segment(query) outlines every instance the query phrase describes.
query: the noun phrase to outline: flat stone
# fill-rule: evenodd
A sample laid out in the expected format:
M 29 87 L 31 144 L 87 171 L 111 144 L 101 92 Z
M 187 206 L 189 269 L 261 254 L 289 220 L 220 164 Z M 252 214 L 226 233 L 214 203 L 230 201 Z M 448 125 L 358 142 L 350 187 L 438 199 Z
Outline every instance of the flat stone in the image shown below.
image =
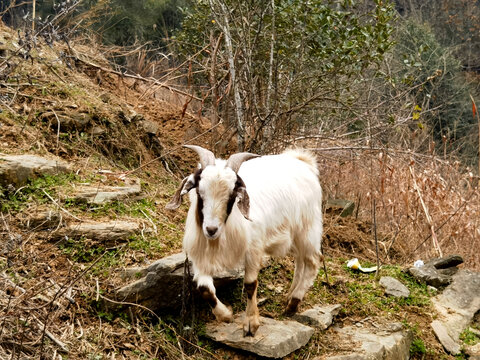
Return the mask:
M 447 329 L 442 322 L 435 320 L 430 324 L 433 330 L 435 335 L 442 345 L 447 352 L 453 355 L 460 354 L 461 350 L 461 346 L 450 336 Z
M 243 337 L 243 325 L 244 313 L 236 315 L 232 323 L 209 323 L 206 327 L 206 336 L 216 341 L 232 347 L 244 350 L 260 356 L 272 358 L 282 358 L 307 344 L 314 332 L 313 328 L 306 326 L 295 321 L 283 321 L 275 320 L 270 318 L 260 317 L 260 326 L 254 337 Z
M 457 266 L 463 263 L 464 262 L 463 258 L 459 255 L 451 255 L 441 258 L 436 258 L 429 260 L 426 264 L 426 265 L 430 265 L 435 267 L 437 269 L 445 269 Z
M 122 287 L 116 291 L 117 298 L 123 301 L 136 302 L 153 310 L 178 309 L 182 304 L 182 291 L 184 280 L 185 253 L 178 253 L 164 258 L 144 267 L 137 267 L 124 270 L 123 275 L 128 278 L 135 278 L 136 280 Z M 243 278 L 244 274 L 243 268 L 230 271 L 226 271 L 219 273 L 214 276 L 214 284 L 216 288 L 220 288 L 226 285 Z M 193 270 L 190 262 L 190 272 L 193 277 Z
M 0 155 L 0 184 L 5 185 L 11 184 L 17 188 L 26 184 L 28 180 L 44 175 L 51 175 L 70 172 L 70 169 L 68 163 L 59 158 L 54 157 L 50 158 L 46 158 L 35 155 Z
M 385 294 L 393 296 L 399 298 L 407 298 L 410 294 L 410 293 L 409 289 L 398 280 L 392 277 L 388 276 L 382 276 L 379 282 L 385 289 Z
M 337 347 L 345 351 L 345 354 L 332 356 L 327 356 L 325 360 L 405 360 L 409 359 L 410 347 L 413 337 L 412 333 L 408 330 L 403 330 L 403 326 L 399 323 L 394 323 L 388 325 L 376 327 L 366 327 L 349 326 L 341 328 L 335 327 L 334 329 L 338 336 Z
M 355 208 L 355 203 L 349 200 L 339 199 L 327 199 L 325 204 L 325 208 L 326 212 L 337 213 L 342 217 L 346 217 L 352 215 Z
M 99 186 L 96 184 L 89 186 L 81 186 L 78 191 L 74 196 L 74 199 L 80 202 L 85 202 L 91 204 L 95 204 L 99 205 L 114 201 L 120 201 L 140 194 L 141 190 L 140 179 L 126 179 L 126 186 Z
M 442 274 L 433 266 L 427 265 L 419 267 L 411 267 L 406 271 L 420 282 L 437 288 L 446 286 L 446 285 L 450 284 L 452 280 L 451 276 L 446 275 Z
M 451 284 L 443 292 L 432 299 L 433 306 L 439 315 L 437 320 L 431 323 L 433 328 L 439 329 L 441 337 L 437 334 L 437 336 L 446 350 L 453 354 L 458 354 L 459 348 L 459 337 L 463 330 L 469 326 L 475 315 L 480 309 L 480 273 L 473 272 L 468 270 L 459 270 L 457 274 L 453 275 Z M 448 338 L 450 338 L 458 347 L 451 344 Z M 449 337 L 443 336 L 445 332 Z M 446 343 L 441 341 L 446 338 Z
M 134 222 L 124 221 L 108 221 L 110 222 L 87 223 L 71 224 L 59 231 L 57 236 L 67 236 L 73 238 L 84 237 L 101 242 L 108 243 L 114 242 L 127 241 L 129 237 L 140 231 L 140 224 Z
M 333 305 L 321 306 L 316 306 L 303 312 L 299 314 L 294 315 L 293 319 L 302 323 L 306 325 L 311 325 L 316 327 L 322 330 L 325 330 L 332 324 L 334 316 L 338 314 L 342 306 L 343 305 L 337 304 Z

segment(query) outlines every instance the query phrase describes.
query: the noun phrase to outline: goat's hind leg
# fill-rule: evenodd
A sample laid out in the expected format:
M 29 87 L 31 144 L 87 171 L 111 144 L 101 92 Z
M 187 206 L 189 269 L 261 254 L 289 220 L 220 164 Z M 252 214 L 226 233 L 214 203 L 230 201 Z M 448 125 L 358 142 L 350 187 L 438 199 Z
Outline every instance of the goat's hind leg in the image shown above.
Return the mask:
M 207 301 L 212 308 L 212 311 L 218 321 L 223 322 L 229 322 L 233 321 L 233 313 L 231 309 L 223 304 L 216 296 L 216 290 L 213 283 L 213 278 L 207 275 L 204 275 L 196 277 L 197 286 L 203 299 Z
M 286 309 L 285 314 L 290 316 L 296 313 L 299 304 L 304 298 L 305 294 L 308 290 L 313 284 L 317 275 L 320 264 L 321 257 L 322 255 L 318 252 L 314 252 L 304 257 L 303 261 L 304 263 L 304 270 L 302 276 L 297 285 L 293 290 Z
M 297 257 L 295 261 L 295 265 L 294 276 L 291 286 L 287 295 L 287 306 L 284 315 L 291 316 L 295 314 L 297 310 L 299 304 L 302 299 L 294 297 L 293 294 L 296 294 L 296 290 L 303 281 L 305 267 L 305 263 L 303 257 Z
M 297 252 L 295 258 L 295 270 L 294 279 L 288 297 L 288 303 L 285 311 L 285 315 L 290 316 L 296 313 L 299 305 L 308 289 L 312 286 L 317 275 L 320 266 L 321 254 L 322 223 L 318 223 L 313 226 L 305 233 L 303 233 L 298 237 L 295 240 L 297 247 Z

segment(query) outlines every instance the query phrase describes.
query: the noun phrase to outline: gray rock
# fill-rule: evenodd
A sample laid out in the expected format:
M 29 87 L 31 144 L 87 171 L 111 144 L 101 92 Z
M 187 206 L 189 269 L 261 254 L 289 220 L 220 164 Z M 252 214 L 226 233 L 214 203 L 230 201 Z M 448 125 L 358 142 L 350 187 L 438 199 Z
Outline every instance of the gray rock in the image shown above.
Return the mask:
M 461 346 L 454 340 L 452 338 L 449 334 L 447 329 L 442 322 L 435 320 L 430 324 L 433 330 L 435 335 L 447 352 L 453 355 L 459 354 L 461 350 Z
M 184 273 L 185 253 L 179 253 L 161 259 L 143 268 L 138 267 L 124 270 L 124 276 L 137 280 L 117 290 L 116 294 L 119 300 L 138 303 L 153 310 L 178 309 L 182 303 L 182 289 L 184 281 Z M 214 283 L 216 287 L 220 287 L 243 278 L 244 274 L 243 270 L 238 269 L 231 271 L 227 271 L 217 274 L 214 278 Z M 193 271 L 190 263 L 191 276 L 193 276 Z
M 420 267 L 411 267 L 406 271 L 420 282 L 437 288 L 445 286 L 449 284 L 452 280 L 451 276 L 445 275 L 440 273 L 434 266 L 429 265 L 425 265 Z
M 388 276 L 382 276 L 379 282 L 385 289 L 385 293 L 392 296 L 397 297 L 402 297 L 407 298 L 410 294 L 410 293 L 409 289 L 398 280 L 392 277 Z
M 458 255 L 450 255 L 445 257 L 432 259 L 426 262 L 424 266 L 418 267 L 410 267 L 407 271 L 419 281 L 438 288 L 449 284 L 452 280 L 452 276 L 458 272 L 457 264 L 458 265 L 463 263 L 463 258 Z
M 338 336 L 338 340 L 337 345 L 339 349 L 344 349 L 346 354 L 326 357 L 326 360 L 404 360 L 409 359 L 410 346 L 413 339 L 412 333 L 408 330 L 403 330 L 401 323 L 395 323 L 389 325 L 371 328 L 367 327 L 360 328 L 355 326 L 350 326 L 342 328 L 334 328 Z
M 124 122 L 128 123 L 133 122 L 140 121 L 144 119 L 143 115 L 138 113 L 130 107 L 126 107 L 126 108 L 120 110 L 119 115 L 119 116 Z
M 460 333 L 468 326 L 474 317 L 476 312 L 480 311 L 480 274 L 466 270 L 460 270 L 452 278 L 452 284 L 447 287 L 443 292 L 432 299 L 433 306 L 439 315 L 437 320 L 432 323 L 435 332 L 445 349 L 454 355 L 459 353 L 461 347 L 450 344 L 449 338 L 458 346 Z M 441 340 L 446 338 L 446 343 Z
M 230 323 L 211 323 L 206 325 L 206 336 L 216 341 L 232 347 L 248 351 L 260 356 L 272 358 L 281 358 L 285 356 L 307 344 L 314 332 L 314 329 L 294 321 L 281 321 L 263 317 L 260 318 L 260 326 L 254 337 L 244 337 L 242 325 L 244 314 L 235 315 L 234 322 Z
M 338 304 L 333 305 L 321 306 L 316 306 L 303 312 L 299 314 L 294 315 L 293 319 L 307 325 L 312 325 L 317 327 L 322 330 L 325 330 L 332 324 L 334 316 L 338 314 L 342 306 L 343 305 Z
M 152 135 L 156 135 L 158 132 L 159 128 L 159 124 L 148 120 L 142 120 L 138 122 L 139 127 L 145 132 L 148 134 Z
M 457 273 L 459 269 L 455 266 L 452 267 L 444 269 L 437 269 L 437 272 L 442 275 L 450 277 Z
M 43 121 L 48 121 L 51 127 L 57 131 L 58 127 L 61 132 L 67 132 L 75 130 L 83 131 L 89 126 L 92 121 L 92 116 L 87 113 L 67 113 L 63 111 L 48 111 L 41 114 L 40 117 Z
M 129 237 L 140 231 L 140 224 L 134 222 L 124 221 L 109 221 L 111 222 L 87 223 L 71 224 L 57 233 L 57 237 L 67 236 L 73 238 L 83 237 L 109 244 L 123 241 L 127 241 Z
M 27 155 L 0 155 L 0 185 L 7 185 L 11 184 L 17 187 L 25 185 L 29 179 L 32 179 L 42 175 L 51 175 L 70 172 L 69 166 L 66 162 L 58 158 L 53 158 L 48 159 L 40 156 L 25 154 Z
M 436 258 L 429 260 L 426 264 L 426 265 L 430 265 L 435 267 L 437 269 L 445 269 L 457 266 L 463 263 L 464 262 L 463 258 L 459 255 L 451 255 L 441 258 Z
M 140 179 L 128 179 L 125 186 L 99 186 L 96 184 L 89 186 L 84 186 L 80 187 L 78 192 L 73 196 L 76 201 L 99 205 L 114 201 L 120 201 L 140 194 L 141 190 Z
M 345 217 L 350 216 L 352 215 L 355 208 L 355 203 L 351 201 L 342 199 L 327 199 L 325 204 L 325 208 L 326 212 L 338 213 L 341 217 Z
M 94 136 L 100 136 L 106 133 L 106 131 L 103 127 L 99 126 L 94 126 L 91 131 L 89 131 L 90 134 Z
M 469 346 L 466 346 L 464 350 L 465 350 L 464 352 L 468 355 L 470 360 L 474 360 L 478 359 L 480 360 L 480 343 L 477 343 L 477 344 Z

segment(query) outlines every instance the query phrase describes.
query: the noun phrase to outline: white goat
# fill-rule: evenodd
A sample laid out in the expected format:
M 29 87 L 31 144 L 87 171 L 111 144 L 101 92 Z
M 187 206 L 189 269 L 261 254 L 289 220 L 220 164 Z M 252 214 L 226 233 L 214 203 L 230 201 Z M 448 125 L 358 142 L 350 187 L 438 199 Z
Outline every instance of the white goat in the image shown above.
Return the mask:
M 212 277 L 220 270 L 236 268 L 244 262 L 245 270 L 244 286 L 247 294 L 247 308 L 243 328 L 245 336 L 254 336 L 260 324 L 256 298 L 258 273 L 263 255 L 284 256 L 291 251 L 296 260 L 294 278 L 288 294 L 286 314 L 290 315 L 296 312 L 298 305 L 316 277 L 321 259 L 321 240 L 323 228 L 321 206 L 322 194 L 316 160 L 308 151 L 290 150 L 278 155 L 260 156 L 248 153 L 233 154 L 228 160 L 215 159 L 214 153 L 198 146 L 188 145 L 187 147 L 197 152 L 200 158 L 201 167 L 184 179 L 171 202 L 167 206 L 168 210 L 180 207 L 183 195 L 190 191 L 191 204 L 187 215 L 183 246 L 193 265 L 194 278 L 203 298 L 209 302 L 218 321 L 232 321 L 232 311 L 217 299 Z

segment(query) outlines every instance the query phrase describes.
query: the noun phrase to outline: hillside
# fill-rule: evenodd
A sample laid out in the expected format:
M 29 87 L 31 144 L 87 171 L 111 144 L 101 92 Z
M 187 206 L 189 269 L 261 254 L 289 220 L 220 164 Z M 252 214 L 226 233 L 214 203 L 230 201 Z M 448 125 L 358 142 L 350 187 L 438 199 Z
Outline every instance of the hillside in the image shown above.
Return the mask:
M 201 117 L 201 106 L 172 83 L 157 84 L 154 79 L 123 75 L 114 71 L 108 61 L 89 44 L 55 43 L 51 46 L 0 25 L 0 152 L 2 156 L 28 154 L 56 160 L 56 170 L 46 175 L 31 174 L 14 185 L 1 183 L 0 284 L 0 358 L 136 359 L 199 358 L 249 359 L 255 356 L 219 344 L 205 338 L 205 324 L 213 319 L 206 304 L 196 300 L 194 311 L 182 314 L 170 310 L 153 313 L 142 306 L 127 304 L 116 298 L 116 290 L 130 281 L 125 276 L 125 269 L 142 267 L 181 250 L 182 231 L 187 205 L 175 213 L 166 211 L 165 207 L 182 178 L 196 166 L 196 157 L 180 146 L 188 142 L 204 146 L 223 156 L 234 151 L 236 145 L 221 140 L 231 136 L 221 124 L 212 126 L 208 118 Z M 475 245 L 478 240 L 478 195 L 472 175 L 457 164 L 418 154 L 376 151 L 352 153 L 345 142 L 331 142 L 322 146 L 335 149 L 317 153 L 322 169 L 322 182 L 327 197 L 348 198 L 356 202 L 356 210 L 350 217 L 341 217 L 339 209 L 326 212 L 324 242 L 329 281 L 326 285 L 322 269 L 300 310 L 319 304 L 341 304 L 342 308 L 335 321 L 336 325 L 347 326 L 371 322 L 375 324 L 399 322 L 412 333 L 414 341 L 409 353 L 413 359 L 452 359 L 436 339 L 429 325 L 437 316 L 430 299 L 437 293 L 401 270 L 421 257 L 426 260 L 437 255 L 428 236 L 433 221 L 443 255 L 459 252 L 465 260 L 465 268 L 479 270 L 479 255 Z M 282 319 L 283 303 L 294 268 L 291 258 L 271 260 L 261 273 L 259 296 L 267 298 L 260 309 L 261 316 Z M 408 286 L 412 294 L 406 299 L 386 297 L 374 274 L 357 273 L 346 266 L 348 260 L 357 256 L 364 265 L 373 265 L 376 259 L 373 231 L 377 226 L 383 275 L 396 277 Z M 345 353 L 345 349 L 335 342 L 335 333 L 330 329 L 317 330 L 308 344 L 287 359 L 309 359 Z M 246 300 L 239 281 L 222 293 L 236 312 L 244 310 Z M 112 224 L 117 227 L 107 227 L 102 236 L 88 231 L 83 225 Z M 379 194 L 377 217 L 372 221 L 369 204 L 374 192 Z M 477 333 L 468 330 L 462 336 L 467 346 L 480 341 Z M 98 197 L 99 193 L 120 194 L 101 202 Z M 480 326 L 478 315 L 470 327 L 477 332 Z M 186 331 L 183 325 L 193 320 L 193 330 Z M 315 148 L 318 144 L 306 142 L 297 145 Z M 377 175 L 381 186 L 377 187 L 371 179 Z M 426 208 L 430 210 L 430 222 L 425 216 Z

